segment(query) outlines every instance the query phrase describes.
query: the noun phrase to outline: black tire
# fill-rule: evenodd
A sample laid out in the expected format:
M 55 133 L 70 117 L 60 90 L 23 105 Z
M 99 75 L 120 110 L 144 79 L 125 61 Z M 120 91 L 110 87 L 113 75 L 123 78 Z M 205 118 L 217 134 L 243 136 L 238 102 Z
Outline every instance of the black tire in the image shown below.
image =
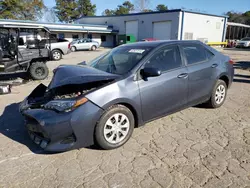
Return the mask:
M 96 126 L 94 135 L 97 146 L 98 145 L 103 149 L 109 150 L 110 149 L 114 149 L 120 147 L 126 143 L 129 139 L 131 136 L 133 132 L 134 126 L 135 123 L 133 114 L 129 109 L 122 105 L 115 105 L 111 107 L 102 115 Z M 127 134 L 121 142 L 117 143 L 111 143 L 107 141 L 104 135 L 104 131 L 106 122 L 115 114 L 118 114 L 116 113 L 122 114 L 126 116 L 129 122 L 129 128 Z M 115 134 L 113 131 L 112 132 L 112 134 Z M 121 124 L 123 123 L 122 121 Z
M 91 48 L 91 51 L 95 51 L 97 48 L 94 44 Z
M 60 50 L 53 50 L 52 53 L 52 60 L 58 61 L 62 59 L 62 54 Z
M 35 62 L 31 64 L 29 68 L 29 72 L 31 77 L 33 78 L 31 79 L 38 80 L 43 80 L 48 77 L 49 72 L 48 68 L 46 64 L 42 62 Z
M 72 46 L 71 49 L 72 53 L 73 52 L 77 51 L 76 47 L 74 46 Z
M 213 108 L 217 108 L 221 107 L 224 103 L 226 99 L 227 93 L 227 87 L 226 83 L 222 80 L 218 80 L 215 85 L 212 92 L 211 97 L 207 103 L 208 107 Z M 218 87 L 223 86 L 225 89 L 225 94 L 222 101 L 219 104 L 218 101 L 216 103 L 216 95 L 217 97 L 216 91 L 220 88 Z

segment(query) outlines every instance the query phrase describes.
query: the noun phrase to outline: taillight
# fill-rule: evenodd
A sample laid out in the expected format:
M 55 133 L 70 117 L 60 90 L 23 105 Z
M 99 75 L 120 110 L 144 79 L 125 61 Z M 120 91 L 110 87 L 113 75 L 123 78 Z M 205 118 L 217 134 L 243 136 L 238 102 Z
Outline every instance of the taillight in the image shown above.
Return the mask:
M 68 47 L 68 49 L 70 49 L 70 45 L 71 46 L 69 42 Z
M 234 61 L 230 59 L 229 62 L 230 64 L 234 64 Z

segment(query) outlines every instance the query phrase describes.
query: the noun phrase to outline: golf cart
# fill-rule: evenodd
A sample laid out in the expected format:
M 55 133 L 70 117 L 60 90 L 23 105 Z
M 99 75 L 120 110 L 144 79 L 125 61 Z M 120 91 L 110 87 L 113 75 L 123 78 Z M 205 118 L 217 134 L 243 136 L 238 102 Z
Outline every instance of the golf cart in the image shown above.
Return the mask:
M 4 75 L 8 75 L 12 74 L 25 72 L 29 73 L 32 79 L 37 80 L 42 80 L 47 77 L 49 72 L 46 63 L 50 57 L 50 33 L 48 29 L 44 27 L 39 26 L 17 25 L 7 24 L 9 25 L 0 25 L 0 76 Z

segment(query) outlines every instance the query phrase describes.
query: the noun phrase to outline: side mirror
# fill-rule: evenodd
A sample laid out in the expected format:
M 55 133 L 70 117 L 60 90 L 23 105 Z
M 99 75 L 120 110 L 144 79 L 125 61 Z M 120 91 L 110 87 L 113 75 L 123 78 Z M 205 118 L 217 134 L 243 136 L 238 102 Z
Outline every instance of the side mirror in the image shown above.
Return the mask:
M 143 70 L 142 68 L 140 72 L 143 77 L 157 77 L 161 75 L 161 71 L 157 68 L 149 67 L 145 67 Z

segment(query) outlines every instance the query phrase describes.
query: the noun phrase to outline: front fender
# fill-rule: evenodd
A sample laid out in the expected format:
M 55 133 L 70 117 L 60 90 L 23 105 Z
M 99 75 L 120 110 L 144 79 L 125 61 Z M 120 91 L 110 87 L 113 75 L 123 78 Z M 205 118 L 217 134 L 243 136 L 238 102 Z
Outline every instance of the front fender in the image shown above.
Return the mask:
M 117 104 L 123 104 L 129 107 L 131 107 L 134 112 L 136 112 L 138 123 L 139 125 L 142 124 L 141 102 L 139 89 L 136 81 L 135 80 L 134 82 L 132 78 L 127 78 L 114 83 L 113 83 L 90 93 L 86 95 L 87 98 L 95 104 L 101 108 L 105 110 L 109 108 L 111 106 Z

